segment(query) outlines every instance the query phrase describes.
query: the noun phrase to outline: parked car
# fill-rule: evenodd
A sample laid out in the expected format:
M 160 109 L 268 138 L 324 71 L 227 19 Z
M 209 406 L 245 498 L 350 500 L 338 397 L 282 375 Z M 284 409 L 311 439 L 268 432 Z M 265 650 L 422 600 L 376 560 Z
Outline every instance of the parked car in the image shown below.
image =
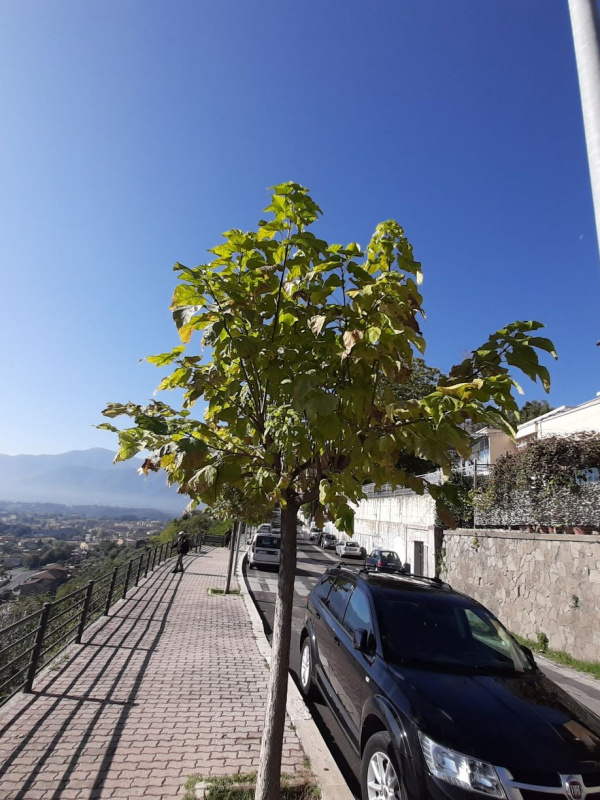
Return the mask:
M 271 533 L 272 529 L 272 527 L 270 523 L 263 523 L 258 527 L 256 532 L 259 533 L 264 534 Z
M 395 551 L 386 550 L 381 548 L 375 548 L 365 559 L 365 568 L 376 571 L 390 573 L 395 573 L 405 571 L 398 555 Z
M 250 569 L 262 565 L 279 566 L 281 554 L 281 538 L 279 535 L 257 532 L 252 538 L 248 552 L 248 561 Z
M 321 538 L 320 542 L 320 546 L 324 549 L 335 549 L 337 545 L 337 538 L 334 534 L 328 533 L 324 533 Z
M 336 546 L 336 552 L 340 557 L 363 558 L 361 548 L 358 543 L 352 540 L 348 540 L 346 541 L 340 541 Z
M 322 534 L 322 531 L 316 527 L 311 527 L 309 534 L 309 540 L 312 541 L 317 541 L 321 538 Z
M 305 696 L 319 688 L 337 718 L 351 746 L 361 760 L 362 800 L 381 798 L 411 800 L 468 800 L 483 795 L 501 800 L 584 800 L 600 796 L 600 720 L 540 672 L 529 649 L 521 646 L 491 613 L 477 602 L 434 579 L 378 574 L 346 566 L 329 569 L 308 597 L 306 618 L 301 637 L 300 685 Z

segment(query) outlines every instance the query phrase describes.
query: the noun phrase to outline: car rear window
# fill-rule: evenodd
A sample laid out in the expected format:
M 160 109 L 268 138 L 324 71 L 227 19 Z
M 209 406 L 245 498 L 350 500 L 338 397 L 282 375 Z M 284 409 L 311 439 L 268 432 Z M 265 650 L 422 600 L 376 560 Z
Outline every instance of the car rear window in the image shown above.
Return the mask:
M 271 549 L 275 548 L 280 549 L 280 538 L 275 536 L 262 535 L 258 535 L 256 541 L 256 547 L 267 548 Z
M 397 554 L 393 551 L 381 551 L 380 556 L 383 563 L 399 563 L 400 560 Z

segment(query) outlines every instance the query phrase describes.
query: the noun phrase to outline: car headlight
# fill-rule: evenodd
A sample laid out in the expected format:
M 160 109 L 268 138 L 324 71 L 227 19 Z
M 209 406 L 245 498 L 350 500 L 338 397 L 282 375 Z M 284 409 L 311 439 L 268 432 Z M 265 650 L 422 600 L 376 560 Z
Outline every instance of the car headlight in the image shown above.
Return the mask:
M 459 753 L 438 744 L 420 731 L 419 736 L 425 760 L 431 774 L 435 777 L 458 787 L 498 798 L 505 798 L 503 787 L 494 767 L 490 764 Z

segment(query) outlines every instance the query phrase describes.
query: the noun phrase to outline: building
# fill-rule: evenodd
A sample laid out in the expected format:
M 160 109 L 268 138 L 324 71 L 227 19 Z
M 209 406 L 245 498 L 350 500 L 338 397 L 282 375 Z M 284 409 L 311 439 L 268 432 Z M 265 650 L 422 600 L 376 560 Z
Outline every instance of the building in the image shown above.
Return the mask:
M 562 406 L 536 418 L 518 426 L 516 441 L 518 449 L 526 446 L 533 441 L 552 436 L 567 436 L 575 433 L 586 432 L 600 433 L 600 395 L 593 399 L 577 406 Z
M 502 430 L 490 427 L 483 427 L 472 434 L 474 442 L 470 459 L 461 461 L 459 467 L 466 475 L 487 475 L 500 456 L 511 452 L 515 452 L 517 448 L 514 440 Z
M 376 492 L 373 484 L 364 487 L 367 497 L 354 506 L 354 538 L 369 554 L 376 546 L 395 551 L 402 562 L 410 565 L 410 571 L 424 576 L 433 577 L 436 571 L 436 537 L 442 530 L 436 526 L 437 520 L 435 502 L 429 494 L 418 495 L 410 489 L 393 489 L 384 487 Z M 425 476 L 430 480 L 435 480 L 437 474 Z
M 42 594 L 55 591 L 58 587 L 68 579 L 69 575 L 67 569 L 58 565 L 51 565 L 42 571 L 33 575 L 19 587 L 21 596 L 30 596 Z

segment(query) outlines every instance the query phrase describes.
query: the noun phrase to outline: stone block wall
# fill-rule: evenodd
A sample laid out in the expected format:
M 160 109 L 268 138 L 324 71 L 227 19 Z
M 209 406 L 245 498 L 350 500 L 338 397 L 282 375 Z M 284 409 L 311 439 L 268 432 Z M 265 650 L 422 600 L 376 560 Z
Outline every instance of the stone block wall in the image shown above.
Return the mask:
M 481 602 L 511 631 L 535 640 L 540 632 L 547 635 L 550 648 L 566 651 L 574 657 L 583 660 L 600 661 L 600 536 L 584 536 L 523 533 L 474 529 L 470 530 L 445 531 L 440 557 L 441 577 L 457 589 Z

